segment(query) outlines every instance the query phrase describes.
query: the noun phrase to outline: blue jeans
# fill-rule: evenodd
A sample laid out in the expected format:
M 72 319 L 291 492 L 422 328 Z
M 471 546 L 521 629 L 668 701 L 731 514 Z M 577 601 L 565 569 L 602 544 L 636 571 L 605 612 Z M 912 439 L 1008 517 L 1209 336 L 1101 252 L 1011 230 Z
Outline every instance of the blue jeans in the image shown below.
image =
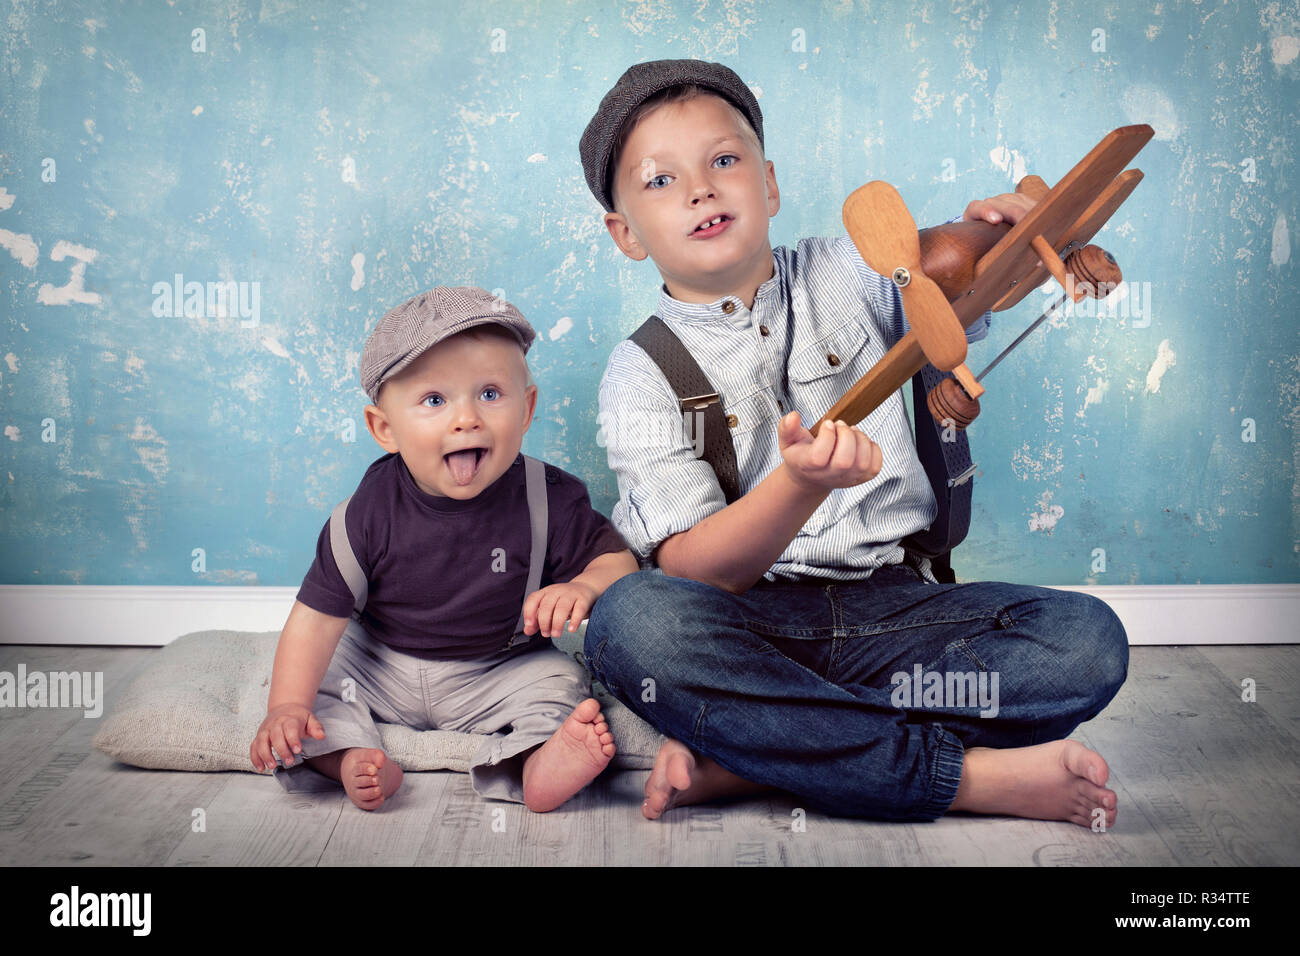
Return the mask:
M 822 812 L 894 820 L 931 820 L 946 813 L 958 791 L 965 746 L 1020 747 L 1063 738 L 1109 704 L 1128 674 L 1128 641 L 1122 625 L 1107 604 L 1086 594 L 1004 583 L 930 584 L 908 563 L 880 568 L 864 581 L 763 581 L 737 596 L 700 582 L 646 570 L 621 578 L 603 594 L 591 612 L 585 639 L 586 659 L 599 680 L 643 719 L 742 778 L 790 791 Z M 996 691 L 996 708 L 975 701 L 974 685 L 982 680 L 985 690 Z M 940 673 L 941 692 L 934 691 L 933 672 Z

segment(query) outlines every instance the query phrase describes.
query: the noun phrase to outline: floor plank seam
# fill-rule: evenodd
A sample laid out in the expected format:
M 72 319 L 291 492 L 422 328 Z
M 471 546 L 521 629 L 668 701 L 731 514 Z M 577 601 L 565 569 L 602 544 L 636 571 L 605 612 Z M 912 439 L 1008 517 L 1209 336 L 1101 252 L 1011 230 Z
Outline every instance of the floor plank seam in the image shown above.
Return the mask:
M 320 867 L 321 861 L 329 850 L 332 841 L 339 825 L 342 819 L 342 815 L 345 808 L 346 801 L 338 803 L 338 810 L 314 866 L 316 868 Z

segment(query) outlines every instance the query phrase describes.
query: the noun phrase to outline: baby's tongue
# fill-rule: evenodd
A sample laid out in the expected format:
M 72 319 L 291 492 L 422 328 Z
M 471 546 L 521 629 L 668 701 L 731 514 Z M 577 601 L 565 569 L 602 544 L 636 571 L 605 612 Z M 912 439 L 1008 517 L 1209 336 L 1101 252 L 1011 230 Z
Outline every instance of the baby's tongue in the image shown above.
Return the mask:
M 446 458 L 451 474 L 458 485 L 468 485 L 472 480 L 477 467 L 478 452 L 472 449 L 450 453 Z

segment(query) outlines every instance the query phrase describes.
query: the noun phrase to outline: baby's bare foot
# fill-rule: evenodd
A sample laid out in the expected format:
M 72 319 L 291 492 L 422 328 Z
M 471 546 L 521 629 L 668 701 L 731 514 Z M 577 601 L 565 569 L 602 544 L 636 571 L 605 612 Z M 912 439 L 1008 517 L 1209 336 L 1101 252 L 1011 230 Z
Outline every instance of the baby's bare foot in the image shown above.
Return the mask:
M 369 811 L 376 809 L 399 788 L 403 777 L 403 771 L 380 749 L 351 748 L 343 756 L 339 765 L 339 779 L 348 795 L 358 808 Z
M 995 749 L 978 747 L 966 749 L 958 795 L 949 809 L 979 813 L 1009 815 L 1037 819 L 1069 821 L 1088 828 L 1092 825 L 1096 808 L 1104 809 L 1106 829 L 1113 826 L 1117 813 L 1117 794 L 1103 786 L 1108 779 L 1109 769 L 1099 754 L 1075 740 L 1060 740 L 1023 748 Z
M 642 813 L 648 819 L 657 819 L 665 812 L 673 807 L 699 803 L 724 797 L 757 792 L 768 788 L 733 774 L 708 757 L 696 754 L 679 741 L 667 738 L 661 746 L 646 785 Z
M 605 769 L 617 750 L 596 698 L 589 698 L 580 703 L 554 734 L 526 758 L 523 770 L 524 803 L 529 809 L 536 812 L 545 812 L 555 809 L 581 790 Z

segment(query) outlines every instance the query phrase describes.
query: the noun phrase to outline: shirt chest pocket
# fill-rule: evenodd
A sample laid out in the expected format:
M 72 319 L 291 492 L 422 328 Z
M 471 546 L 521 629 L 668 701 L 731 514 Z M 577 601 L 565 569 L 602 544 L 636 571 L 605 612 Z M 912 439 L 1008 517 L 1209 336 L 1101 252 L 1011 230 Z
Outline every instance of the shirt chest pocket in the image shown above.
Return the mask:
M 797 386 L 821 399 L 832 396 L 825 404 L 827 408 L 878 359 L 879 345 L 867 327 L 870 320 L 863 309 L 833 331 L 809 343 L 798 344 L 789 362 L 788 375 L 793 387 Z M 792 395 L 798 402 L 805 396 Z M 818 414 L 826 408 L 819 408 Z
M 883 355 L 883 342 L 878 334 L 867 329 L 871 321 L 864 308 L 834 330 L 798 348 L 791 358 L 788 369 L 791 395 L 803 418 L 805 427 L 809 427 L 837 402 Z M 860 506 L 863 489 L 857 487 L 849 489 L 835 489 L 810 517 L 801 530 L 800 535 L 815 536 L 843 518 L 850 510 Z

